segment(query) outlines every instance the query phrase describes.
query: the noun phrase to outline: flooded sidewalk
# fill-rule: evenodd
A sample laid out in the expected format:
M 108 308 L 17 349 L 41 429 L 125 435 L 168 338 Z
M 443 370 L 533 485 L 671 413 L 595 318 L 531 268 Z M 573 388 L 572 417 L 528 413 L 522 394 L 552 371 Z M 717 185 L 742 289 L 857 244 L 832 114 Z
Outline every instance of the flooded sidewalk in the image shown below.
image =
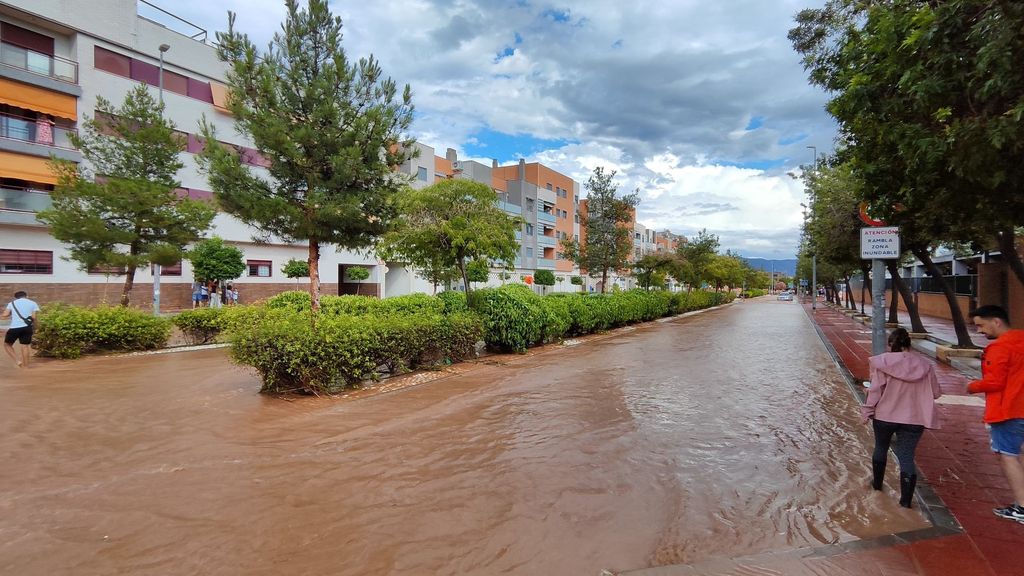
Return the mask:
M 0 373 L 0 573 L 21 574 L 591 574 L 623 572 L 848 543 L 926 529 L 929 525 L 917 510 L 900 509 L 891 494 L 867 490 L 870 431 L 857 420 L 856 401 L 798 303 L 761 299 L 516 356 L 493 356 L 464 367 L 456 374 L 414 387 L 360 398 L 269 398 L 258 395 L 259 381 L 250 371 L 231 365 L 224 350 L 39 363 L 30 371 Z

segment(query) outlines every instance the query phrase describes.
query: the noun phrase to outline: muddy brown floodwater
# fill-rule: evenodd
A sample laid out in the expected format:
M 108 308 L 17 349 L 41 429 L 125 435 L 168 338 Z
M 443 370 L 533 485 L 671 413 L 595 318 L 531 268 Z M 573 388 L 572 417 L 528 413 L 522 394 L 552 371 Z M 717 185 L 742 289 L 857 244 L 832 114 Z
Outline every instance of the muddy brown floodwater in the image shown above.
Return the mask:
M 516 356 L 493 356 L 449 377 L 397 391 L 354 399 L 261 397 L 257 377 L 229 363 L 224 350 L 38 363 L 31 371 L 0 370 L 0 574 L 75 574 L 586 575 L 850 541 L 927 526 L 918 512 L 898 508 L 892 495 L 867 490 L 869 431 L 857 421 L 854 401 L 799 304 L 764 299 Z

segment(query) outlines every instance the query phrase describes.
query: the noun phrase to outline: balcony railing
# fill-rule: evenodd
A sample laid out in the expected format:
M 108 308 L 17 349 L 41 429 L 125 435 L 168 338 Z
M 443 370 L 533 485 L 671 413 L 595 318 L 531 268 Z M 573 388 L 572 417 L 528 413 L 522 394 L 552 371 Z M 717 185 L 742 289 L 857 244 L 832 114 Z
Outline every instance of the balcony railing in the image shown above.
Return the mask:
M 50 194 L 45 191 L 9 186 L 2 186 L 0 189 L 0 210 L 4 210 L 22 212 L 37 212 L 52 207 L 52 200 Z
M 503 201 L 497 201 L 498 207 L 507 212 L 513 214 L 522 214 L 522 209 L 520 206 Z
M 545 246 L 550 247 L 556 246 L 558 241 L 555 237 L 551 236 L 541 235 L 537 235 L 537 244 L 541 246 Z
M 539 222 L 546 222 L 552 224 L 556 224 L 556 218 L 553 213 L 539 212 L 537 214 L 537 218 Z
M 537 269 L 544 268 L 548 268 L 552 269 L 555 268 L 555 260 L 551 259 L 538 258 L 536 262 L 537 262 Z
M 0 113 L 0 138 L 6 138 L 48 146 L 69 149 L 75 149 L 69 136 L 78 132 L 74 129 L 65 127 L 46 120 L 42 120 L 4 113 Z
M 49 55 L 11 44 L 0 42 L 0 63 L 9 66 L 65 82 L 78 84 L 78 64 L 73 61 Z

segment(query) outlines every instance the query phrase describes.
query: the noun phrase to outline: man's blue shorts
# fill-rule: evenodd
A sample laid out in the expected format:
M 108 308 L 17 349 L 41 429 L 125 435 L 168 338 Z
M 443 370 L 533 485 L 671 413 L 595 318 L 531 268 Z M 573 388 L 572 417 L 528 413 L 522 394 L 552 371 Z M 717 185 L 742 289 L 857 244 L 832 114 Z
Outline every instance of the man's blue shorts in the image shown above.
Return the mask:
M 1021 448 L 1024 443 L 1024 419 L 1010 419 L 1005 421 L 990 424 L 989 428 L 991 440 L 991 448 L 993 452 L 999 453 L 1011 456 L 1019 456 L 1021 453 Z

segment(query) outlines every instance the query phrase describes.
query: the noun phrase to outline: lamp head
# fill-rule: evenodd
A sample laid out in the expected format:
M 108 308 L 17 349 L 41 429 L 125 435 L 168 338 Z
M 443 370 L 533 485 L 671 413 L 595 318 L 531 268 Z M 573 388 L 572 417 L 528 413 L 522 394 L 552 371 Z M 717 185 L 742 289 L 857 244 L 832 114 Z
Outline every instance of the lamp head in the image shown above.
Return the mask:
M 170 49 L 170 45 L 166 44 L 161 44 L 158 49 L 162 53 L 166 52 Z

